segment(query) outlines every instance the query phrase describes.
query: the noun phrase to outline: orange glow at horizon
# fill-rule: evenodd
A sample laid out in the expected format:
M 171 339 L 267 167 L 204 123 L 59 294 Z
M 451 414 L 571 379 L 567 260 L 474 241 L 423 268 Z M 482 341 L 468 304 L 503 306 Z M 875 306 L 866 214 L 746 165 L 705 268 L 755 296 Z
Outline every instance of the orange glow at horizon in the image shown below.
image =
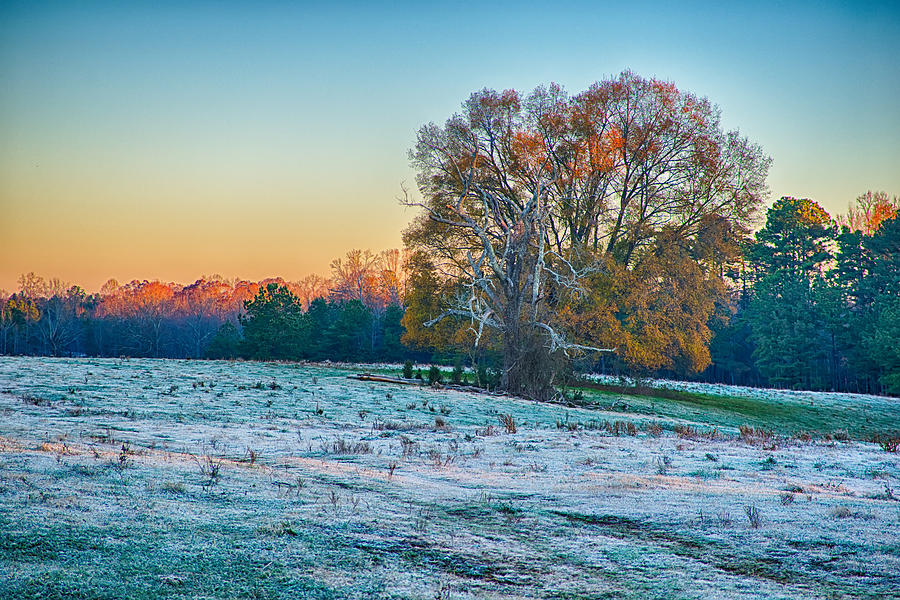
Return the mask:
M 56 277 L 94 293 L 110 278 L 122 283 L 136 278 L 189 284 L 203 276 L 218 275 L 255 281 L 275 276 L 294 281 L 312 273 L 328 276 L 330 262 L 353 248 L 387 249 L 401 246 L 400 233 L 411 215 L 395 202 L 386 188 L 387 201 L 360 202 L 345 190 L 337 189 L 331 198 L 312 192 L 298 199 L 273 194 L 267 199 L 254 201 L 248 192 L 246 200 L 234 196 L 207 200 L 181 195 L 167 201 L 152 201 L 149 193 L 124 195 L 117 201 L 93 190 L 23 194 L 3 183 L 0 190 L 4 218 L 0 222 L 0 290 L 15 292 L 20 274 L 32 271 L 46 279 Z

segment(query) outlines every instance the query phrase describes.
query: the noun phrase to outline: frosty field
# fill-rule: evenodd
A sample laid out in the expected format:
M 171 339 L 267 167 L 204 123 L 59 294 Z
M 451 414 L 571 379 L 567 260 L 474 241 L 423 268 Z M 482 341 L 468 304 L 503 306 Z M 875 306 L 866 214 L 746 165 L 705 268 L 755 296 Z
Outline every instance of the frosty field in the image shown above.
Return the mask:
M 594 407 L 575 408 L 489 395 L 348 380 L 352 367 L 190 361 L 0 358 L 0 598 L 868 598 L 900 598 L 900 455 L 869 441 L 873 433 L 900 428 L 900 400 L 861 396 L 713 389 L 714 394 L 680 401 L 586 391 Z M 740 436 L 738 425 L 757 428 Z

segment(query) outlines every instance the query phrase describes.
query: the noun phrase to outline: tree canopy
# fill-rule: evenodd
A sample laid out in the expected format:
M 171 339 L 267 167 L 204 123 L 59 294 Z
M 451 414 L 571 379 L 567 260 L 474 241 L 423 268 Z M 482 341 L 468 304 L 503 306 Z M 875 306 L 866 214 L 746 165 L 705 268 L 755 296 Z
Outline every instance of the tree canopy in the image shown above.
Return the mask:
M 696 284 L 663 275 L 661 265 L 677 260 L 692 262 L 700 279 L 718 277 L 735 233 L 746 227 L 766 193 L 765 180 L 770 161 L 758 147 L 734 131 L 723 131 L 718 109 L 707 100 L 677 89 L 673 84 L 625 72 L 572 97 L 556 84 L 538 88 L 526 96 L 514 90 L 475 92 L 443 126 L 428 124 L 419 129 L 416 146 L 410 154 L 422 200 L 405 199 L 424 210 L 404 235 L 408 247 L 426 254 L 439 274 L 454 285 L 446 286 L 442 313 L 430 315 L 427 326 L 446 318 L 462 319 L 479 344 L 486 328 L 496 330 L 504 353 L 503 384 L 508 391 L 533 396 L 546 395 L 551 379 L 543 365 L 555 353 L 595 349 L 609 327 L 594 329 L 571 326 L 594 313 L 596 323 L 610 318 L 645 342 L 671 333 L 660 323 L 644 326 L 640 306 L 652 306 L 645 298 L 623 301 L 634 289 L 617 283 L 643 270 L 658 283 L 643 281 L 645 293 L 661 298 L 673 288 Z M 613 348 L 636 364 L 670 362 L 694 345 L 688 340 L 663 350 L 643 351 L 639 340 L 627 352 L 624 341 Z M 709 308 L 690 302 L 671 307 L 681 313 L 701 312 L 695 319 L 704 322 Z M 657 355 L 662 351 L 669 355 L 661 362 Z

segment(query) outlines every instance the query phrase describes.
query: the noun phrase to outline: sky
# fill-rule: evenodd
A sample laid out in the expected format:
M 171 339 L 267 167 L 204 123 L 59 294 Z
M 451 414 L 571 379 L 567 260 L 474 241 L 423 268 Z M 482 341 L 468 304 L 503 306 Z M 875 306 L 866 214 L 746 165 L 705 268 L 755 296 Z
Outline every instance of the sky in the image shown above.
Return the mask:
M 669 81 L 720 106 L 726 129 L 738 129 L 774 159 L 768 182 L 772 200 L 785 195 L 813 198 L 834 216 L 868 189 L 900 194 L 900 2 L 747 2 L 736 8 L 720 2 L 456 2 L 433 5 L 421 2 L 14 2 L 0 2 L 0 290 L 15 291 L 19 274 L 32 271 L 96 291 L 107 280 L 157 279 L 187 283 L 212 274 L 256 280 L 276 275 L 292 281 L 314 272 L 327 275 L 330 261 L 354 248 L 378 250 L 400 246 L 402 231 L 416 213 L 398 203 L 402 185 L 415 188 L 407 155 L 420 125 L 447 120 L 472 92 L 483 88 L 528 90 L 555 81 L 574 94 L 625 69 Z

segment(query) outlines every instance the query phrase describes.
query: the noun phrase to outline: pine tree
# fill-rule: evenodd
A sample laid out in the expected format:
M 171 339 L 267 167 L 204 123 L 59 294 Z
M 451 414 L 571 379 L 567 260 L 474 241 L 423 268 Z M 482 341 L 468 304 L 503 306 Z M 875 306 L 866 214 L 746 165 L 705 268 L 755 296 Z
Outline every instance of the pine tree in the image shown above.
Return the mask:
M 260 288 L 256 296 L 244 304 L 245 313 L 239 317 L 243 330 L 242 353 L 249 358 L 257 359 L 296 360 L 303 357 L 308 350 L 310 335 L 309 322 L 303 312 L 301 303 L 286 286 L 271 283 L 264 287 Z
M 757 279 L 746 313 L 746 318 L 752 329 L 751 339 L 756 347 L 754 354 L 759 370 L 772 384 L 788 387 L 821 388 L 829 386 L 827 366 L 831 345 L 826 330 L 824 317 L 815 299 L 826 269 L 833 256 L 836 231 L 829 214 L 812 200 L 783 197 L 769 209 L 765 227 L 756 234 L 756 242 L 749 250 L 750 263 Z

